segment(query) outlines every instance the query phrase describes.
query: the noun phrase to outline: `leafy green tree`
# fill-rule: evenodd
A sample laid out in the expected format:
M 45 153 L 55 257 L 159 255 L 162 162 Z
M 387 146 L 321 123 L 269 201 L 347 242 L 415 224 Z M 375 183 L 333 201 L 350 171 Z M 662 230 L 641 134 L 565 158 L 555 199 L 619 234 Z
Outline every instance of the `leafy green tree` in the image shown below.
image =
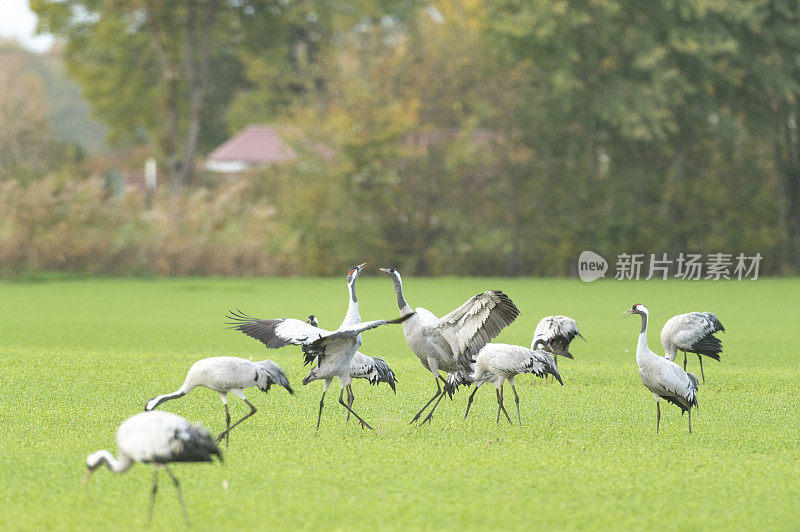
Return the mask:
M 33 0 L 30 5 L 39 16 L 41 28 L 66 39 L 65 55 L 69 73 L 78 80 L 99 117 L 110 126 L 112 141 L 127 141 L 148 139 L 161 154 L 174 186 L 180 189 L 192 176 L 194 161 L 202 144 L 219 141 L 219 134 L 202 134 L 210 126 L 219 130 L 219 117 L 223 115 L 235 88 L 243 82 L 236 53 L 243 18 L 257 16 L 257 9 L 249 2 L 227 2 L 216 0 L 184 0 L 172 2 L 141 0 L 110 2 L 99 0 Z

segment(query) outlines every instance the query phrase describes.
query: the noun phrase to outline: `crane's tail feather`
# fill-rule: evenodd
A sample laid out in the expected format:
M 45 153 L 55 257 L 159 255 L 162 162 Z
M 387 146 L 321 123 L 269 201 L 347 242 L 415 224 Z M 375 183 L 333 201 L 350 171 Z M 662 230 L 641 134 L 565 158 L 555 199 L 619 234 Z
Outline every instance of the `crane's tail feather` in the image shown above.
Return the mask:
M 719 354 L 722 353 L 722 346 L 721 341 L 710 333 L 693 344 L 687 351 L 714 359 L 718 361 L 720 360 Z
M 444 392 L 452 400 L 459 387 L 463 385 L 468 385 L 472 382 L 468 375 L 461 371 L 457 371 L 448 375 L 443 387 Z
M 396 376 L 384 359 L 377 357 L 373 357 L 374 362 L 373 369 L 368 380 L 370 384 L 377 386 L 380 382 L 387 382 L 396 395 Z

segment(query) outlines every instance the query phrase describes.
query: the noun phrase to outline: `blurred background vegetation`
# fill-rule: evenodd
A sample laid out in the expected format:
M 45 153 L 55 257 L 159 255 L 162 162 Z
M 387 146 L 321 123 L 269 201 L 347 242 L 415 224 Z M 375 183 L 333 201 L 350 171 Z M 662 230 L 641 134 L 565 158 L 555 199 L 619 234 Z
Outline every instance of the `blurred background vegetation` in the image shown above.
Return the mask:
M 0 269 L 7 274 L 47 270 L 131 275 L 192 275 L 331 274 L 361 260 L 415 274 L 574 275 L 581 250 L 591 249 L 612 259 L 617 253 L 739 252 L 763 254 L 762 274 L 797 274 L 800 246 L 800 3 L 787 0 L 590 0 L 517 1 L 313 0 L 30 0 L 42 30 L 58 36 L 57 46 L 47 55 L 31 54 L 10 43 L 0 44 Z M 215 148 L 250 124 L 271 124 L 298 155 L 294 159 L 233 174 L 206 171 L 203 162 Z M 130 179 L 150 156 L 158 161 L 159 187 L 151 194 Z

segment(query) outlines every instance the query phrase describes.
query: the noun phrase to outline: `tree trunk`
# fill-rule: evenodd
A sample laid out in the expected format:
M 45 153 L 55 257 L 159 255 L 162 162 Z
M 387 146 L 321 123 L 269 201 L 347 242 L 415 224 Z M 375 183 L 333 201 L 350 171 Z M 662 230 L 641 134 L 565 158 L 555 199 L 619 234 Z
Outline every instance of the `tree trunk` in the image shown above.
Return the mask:
M 202 8 L 198 8 L 197 2 L 194 0 L 189 3 L 187 30 L 184 56 L 189 96 L 189 121 L 187 129 L 183 156 L 177 179 L 182 185 L 186 185 L 191 179 L 194 169 L 194 162 L 198 149 L 201 130 L 203 110 L 208 84 L 210 65 L 210 46 L 217 8 L 217 0 L 206 0 L 202 9 L 202 15 L 198 17 Z
M 783 134 L 777 144 L 776 153 L 778 160 L 779 176 L 782 183 L 781 190 L 785 207 L 786 247 L 786 254 L 783 265 L 784 269 L 795 269 L 800 261 L 800 137 L 797 130 L 797 121 L 799 117 L 795 114 L 790 114 L 785 117 L 784 123 L 779 126 L 783 129 Z
M 164 124 L 163 136 L 157 141 L 165 159 L 165 165 L 174 191 L 180 191 L 191 179 L 194 169 L 194 160 L 198 150 L 202 124 L 202 114 L 207 91 L 210 66 L 210 46 L 217 12 L 218 0 L 192 1 L 187 4 L 186 36 L 183 47 L 184 65 L 188 96 L 188 119 L 185 130 L 181 131 L 180 120 L 180 73 L 165 44 L 166 40 L 160 22 L 159 9 L 164 8 L 163 4 L 146 2 L 148 17 L 148 30 L 155 53 L 161 67 L 163 91 L 161 102 Z

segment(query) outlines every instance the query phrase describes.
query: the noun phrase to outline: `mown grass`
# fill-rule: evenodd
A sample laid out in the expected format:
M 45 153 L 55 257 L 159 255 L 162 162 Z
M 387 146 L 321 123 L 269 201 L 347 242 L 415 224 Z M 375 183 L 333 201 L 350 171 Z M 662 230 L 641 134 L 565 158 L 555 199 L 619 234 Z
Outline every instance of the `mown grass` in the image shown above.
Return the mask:
M 102 447 L 115 452 L 114 434 L 120 421 L 141 410 L 147 398 L 178 388 L 192 362 L 205 356 L 226 355 L 273 359 L 285 369 L 297 391 L 294 397 L 277 388 L 267 395 L 250 388 L 247 393 L 260 412 L 234 431 L 224 465 L 177 465 L 173 469 L 182 481 L 191 519 L 197 529 L 299 528 L 304 529 L 610 528 L 683 529 L 793 529 L 800 523 L 800 357 L 800 292 L 796 279 L 737 282 L 637 282 L 468 278 L 422 279 L 405 279 L 408 302 L 444 314 L 478 291 L 495 288 L 506 290 L 523 313 L 497 340 L 529 346 L 534 324 L 545 314 L 564 313 L 576 318 L 589 343 L 575 343 L 575 360 L 560 363 L 564 387 L 528 377 L 517 379 L 524 426 L 496 425 L 494 393 L 488 386 L 477 394 L 469 420 L 462 420 L 467 394 L 442 402 L 431 426 L 411 427 L 406 423 L 432 393 L 435 384 L 406 345 L 399 327 L 385 327 L 364 335 L 363 352 L 385 356 L 399 377 L 398 393 L 357 382 L 355 409 L 378 428 L 374 433 L 345 422 L 336 384 L 330 389 L 319 434 L 313 431 L 321 384 L 299 385 L 305 373 L 297 348 L 267 352 L 259 343 L 222 326 L 226 309 L 234 307 L 261 317 L 318 315 L 322 325 L 337 326 L 346 308 L 344 279 L 178 280 L 51 280 L 0 284 L 0 408 L 4 429 L 0 435 L 0 526 L 4 529 L 138 529 L 144 526 L 152 472 L 141 465 L 120 476 L 99 470 L 85 489 L 80 487 L 86 454 Z M 656 436 L 654 400 L 639 381 L 634 352 L 639 318 L 621 319 L 618 314 L 637 301 L 651 309 L 650 347 L 660 353 L 659 328 L 670 315 L 691 310 L 715 310 L 725 325 L 723 363 L 709 361 L 691 436 L 677 409 L 668 404 Z M 225 421 L 218 394 L 199 388 L 186 397 L 161 406 L 219 431 Z M 366 319 L 398 314 L 389 280 L 367 275 L 358 281 L 362 315 Z M 171 485 L 163 478 L 151 528 L 180 529 L 184 526 Z M 231 396 L 233 416 L 248 409 Z M 695 357 L 689 367 L 699 372 Z

